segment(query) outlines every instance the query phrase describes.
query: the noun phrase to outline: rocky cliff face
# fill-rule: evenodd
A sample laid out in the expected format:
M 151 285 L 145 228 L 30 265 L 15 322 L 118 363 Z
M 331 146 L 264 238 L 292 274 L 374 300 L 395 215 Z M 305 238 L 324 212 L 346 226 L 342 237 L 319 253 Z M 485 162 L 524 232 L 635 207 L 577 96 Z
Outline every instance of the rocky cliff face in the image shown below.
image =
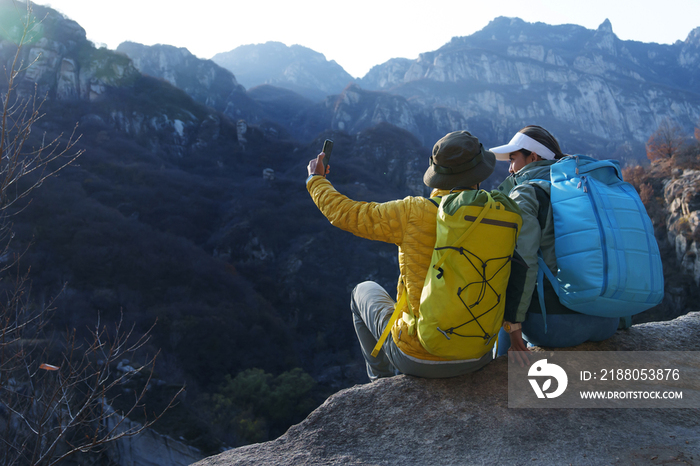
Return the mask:
M 412 102 L 430 108 L 448 107 L 467 119 L 485 120 L 483 138 L 498 143 L 509 139 L 514 131 L 527 124 L 537 123 L 550 128 L 564 141 L 565 150 L 587 151 L 609 156 L 625 141 L 643 144 L 663 119 L 669 118 L 690 130 L 700 118 L 700 72 L 697 67 L 700 32 L 693 30 L 686 41 L 670 45 L 648 44 L 618 40 L 607 20 L 595 31 L 572 25 L 550 26 L 541 23 L 531 24 L 518 19 L 498 18 L 481 31 L 467 37 L 456 38 L 436 51 L 423 54 L 415 61 L 393 60 L 373 68 L 359 83 L 367 89 L 382 90 L 403 96 Z
M 268 42 L 263 44 L 241 46 L 231 51 L 215 55 L 212 60 L 235 74 L 241 84 L 249 89 L 258 85 L 267 84 L 292 90 L 307 98 L 317 101 L 331 94 L 337 94 L 352 81 L 353 77 L 334 61 L 327 61 L 324 55 L 299 45 L 287 46 L 278 42 Z
M 691 31 L 686 39 L 681 46 L 681 51 L 677 62 L 682 66 L 690 68 L 697 66 L 700 62 L 700 26 Z M 698 85 L 698 78 L 697 74 L 691 79 L 691 83 L 694 87 Z
M 406 97 L 385 92 L 368 91 L 355 84 L 350 84 L 340 95 L 330 96 L 317 105 L 301 110 L 292 122 L 292 132 L 302 139 L 308 139 L 327 129 L 355 134 L 383 123 L 387 123 L 410 132 L 423 145 L 429 147 L 438 139 L 457 128 L 477 128 L 481 126 L 479 122 L 472 121 L 453 109 L 442 106 L 429 107 L 410 101 Z
M 86 40 L 85 31 L 75 22 L 64 17 L 50 8 L 34 5 L 33 9 L 34 17 L 44 19 L 37 23 L 26 37 L 19 57 L 25 65 L 32 64 L 18 75 L 17 89 L 20 93 L 27 95 L 33 94 L 36 86 L 38 96 L 48 95 L 49 99 L 95 101 L 100 100 L 107 88 L 132 84 L 138 73 L 128 59 L 103 49 L 97 49 Z M 0 39 L 0 56 L 9 68 L 21 36 L 9 37 L 2 35 Z M 15 10 L 2 11 L 3 15 L 16 16 L 22 12 Z M 2 76 L 3 81 L 6 85 L 6 75 Z
M 124 42 L 118 46 L 117 51 L 127 55 L 132 61 L 134 66 L 143 74 L 163 79 L 178 88 L 184 91 L 196 101 L 223 113 L 234 120 L 243 119 L 253 122 L 259 121 L 262 117 L 262 111 L 256 103 L 247 95 L 244 87 L 238 83 L 233 74 L 210 60 L 200 59 L 190 53 L 187 49 L 164 45 L 145 46 L 141 44 L 130 42 Z
M 355 133 L 374 126 L 380 123 L 386 122 L 415 134 L 423 136 L 423 144 L 428 145 L 456 128 L 462 128 L 467 126 L 466 118 L 458 112 L 443 107 L 425 108 L 411 103 L 404 97 L 381 92 L 363 91 L 358 85 L 351 85 L 343 91 L 339 98 L 333 99 L 333 110 L 330 122 L 333 129 Z
M 399 376 L 347 389 L 332 396 L 319 408 L 277 440 L 236 449 L 194 463 L 199 466 L 269 464 L 290 465 L 343 464 L 351 465 L 390 464 L 459 465 L 468 464 L 652 464 L 656 461 L 693 463 L 700 454 L 700 433 L 697 428 L 697 409 L 508 409 L 507 357 L 501 357 L 478 372 L 453 379 L 434 380 Z M 700 351 L 700 313 L 693 313 L 670 322 L 636 325 L 615 335 L 605 342 L 584 344 L 575 349 L 586 351 Z
M 175 86 L 140 73 L 132 60 L 124 54 L 102 48 L 98 49 L 86 39 L 85 32 L 78 24 L 49 8 L 33 5 L 33 18 L 43 18 L 25 39 L 19 52 L 19 60 L 27 66 L 15 79 L 15 87 L 20 97 L 27 98 L 34 95 L 47 98 L 43 109 L 58 126 L 65 124 L 60 119 L 71 119 L 71 126 L 78 122 L 82 131 L 120 131 L 156 152 L 179 158 L 210 147 L 223 134 L 236 139 L 232 124 L 207 105 L 217 106 L 231 117 L 252 116 L 252 120 L 259 120 L 260 111 L 231 74 L 211 62 L 197 59 L 185 51 L 166 47 L 154 49 L 138 63 L 160 73 L 156 77 L 170 80 L 191 92 L 202 104 L 197 103 Z M 0 61 L 10 68 L 20 38 L 0 35 Z M 0 2 L 2 16 L 27 14 L 12 7 L 5 11 L 6 2 Z M 4 73 L 0 78 L 0 89 L 8 86 Z
M 669 243 L 674 246 L 678 262 L 685 271 L 692 276 L 696 285 L 700 286 L 700 259 L 698 252 L 700 237 L 700 171 L 687 169 L 682 171 L 676 170 L 674 178 L 666 181 L 664 189 L 664 196 L 668 212 L 666 225 Z

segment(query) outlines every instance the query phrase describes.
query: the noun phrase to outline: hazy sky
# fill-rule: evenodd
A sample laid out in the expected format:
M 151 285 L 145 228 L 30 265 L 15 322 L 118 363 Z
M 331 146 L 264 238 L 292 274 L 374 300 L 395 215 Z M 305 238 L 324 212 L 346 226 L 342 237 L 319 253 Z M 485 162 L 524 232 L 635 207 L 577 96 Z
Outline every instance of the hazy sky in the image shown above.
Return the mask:
M 435 50 L 456 36 L 467 36 L 481 29 L 498 16 L 517 17 L 529 22 L 543 22 L 549 24 L 577 24 L 594 30 L 607 18 L 611 21 L 614 33 L 621 39 L 671 44 L 677 40 L 685 40 L 689 32 L 700 25 L 700 0 L 478 0 L 351 0 L 342 2 L 330 0 L 213 0 L 200 1 L 142 0 L 38 0 L 39 4 L 49 5 L 79 23 L 86 31 L 88 39 L 113 50 L 122 42 L 128 40 L 147 45 L 167 44 L 186 48 L 200 58 L 210 58 L 217 53 L 229 51 L 241 45 L 278 41 L 288 45 L 299 44 L 321 53 L 329 60 L 334 60 L 355 77 L 363 77 L 371 67 L 396 57 L 417 58 L 419 53 Z

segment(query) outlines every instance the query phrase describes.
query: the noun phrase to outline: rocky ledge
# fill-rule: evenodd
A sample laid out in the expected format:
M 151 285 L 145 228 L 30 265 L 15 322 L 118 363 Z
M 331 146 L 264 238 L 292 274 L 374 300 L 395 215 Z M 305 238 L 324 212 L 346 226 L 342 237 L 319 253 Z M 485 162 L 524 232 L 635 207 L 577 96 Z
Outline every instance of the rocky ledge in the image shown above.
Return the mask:
M 405 376 L 399 376 L 349 388 L 332 396 L 302 422 L 274 441 L 237 448 L 198 462 L 195 466 L 251 465 L 256 464 L 297 465 L 339 464 L 352 465 L 417 464 L 426 465 L 507 464 L 549 465 L 554 464 L 695 464 L 700 462 L 700 409 L 508 409 L 507 404 L 507 358 L 501 357 L 479 372 L 452 379 L 431 380 Z M 618 332 L 613 338 L 601 343 L 587 343 L 574 349 L 589 351 L 700 351 L 700 311 L 670 321 L 641 324 Z

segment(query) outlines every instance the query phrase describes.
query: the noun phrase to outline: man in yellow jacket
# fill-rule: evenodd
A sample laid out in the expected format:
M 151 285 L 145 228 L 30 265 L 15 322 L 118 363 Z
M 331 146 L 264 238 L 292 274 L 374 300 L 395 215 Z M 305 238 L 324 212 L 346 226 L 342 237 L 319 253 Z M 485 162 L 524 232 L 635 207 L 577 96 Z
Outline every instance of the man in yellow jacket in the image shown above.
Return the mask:
M 420 313 L 420 297 L 435 243 L 438 205 L 434 200 L 422 197 L 412 197 L 381 203 L 354 201 L 336 191 L 327 179 L 322 160 L 325 154 L 321 153 L 308 164 L 307 188 L 314 202 L 333 225 L 363 238 L 397 244 L 400 273 L 398 282 L 397 297 L 406 292 L 408 302 L 417 318 Z M 398 318 L 381 350 L 374 358 L 372 351 L 394 312 L 395 302 L 383 288 L 375 282 L 367 281 L 356 286 L 351 295 L 351 306 L 355 328 L 367 366 L 367 371 L 371 381 L 401 373 L 430 378 L 452 377 L 478 370 L 492 360 L 491 351 L 480 359 L 460 360 L 446 360 L 431 354 L 424 349 L 415 333 L 411 335 L 404 320 Z M 456 190 L 476 189 L 493 171 L 496 159 L 493 153 L 484 149 L 476 137 L 464 130 L 447 134 L 435 144 L 428 168 L 424 176 L 424 184 L 434 189 L 431 196 L 440 196 Z

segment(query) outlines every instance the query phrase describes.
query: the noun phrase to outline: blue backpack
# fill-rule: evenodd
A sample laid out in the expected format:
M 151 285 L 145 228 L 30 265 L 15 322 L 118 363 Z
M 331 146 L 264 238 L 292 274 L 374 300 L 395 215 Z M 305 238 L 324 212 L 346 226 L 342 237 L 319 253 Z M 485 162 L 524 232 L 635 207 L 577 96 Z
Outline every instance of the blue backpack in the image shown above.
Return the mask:
M 566 156 L 552 165 L 550 172 L 550 196 L 554 225 L 555 244 L 558 272 L 555 277 L 539 255 L 538 292 L 542 313 L 545 318 L 543 279 L 546 274 L 563 305 L 579 313 L 607 317 L 631 316 L 646 310 L 660 303 L 664 295 L 664 283 L 661 259 L 651 221 L 637 192 L 629 183 L 623 181 L 618 161 L 600 160 L 585 156 Z

